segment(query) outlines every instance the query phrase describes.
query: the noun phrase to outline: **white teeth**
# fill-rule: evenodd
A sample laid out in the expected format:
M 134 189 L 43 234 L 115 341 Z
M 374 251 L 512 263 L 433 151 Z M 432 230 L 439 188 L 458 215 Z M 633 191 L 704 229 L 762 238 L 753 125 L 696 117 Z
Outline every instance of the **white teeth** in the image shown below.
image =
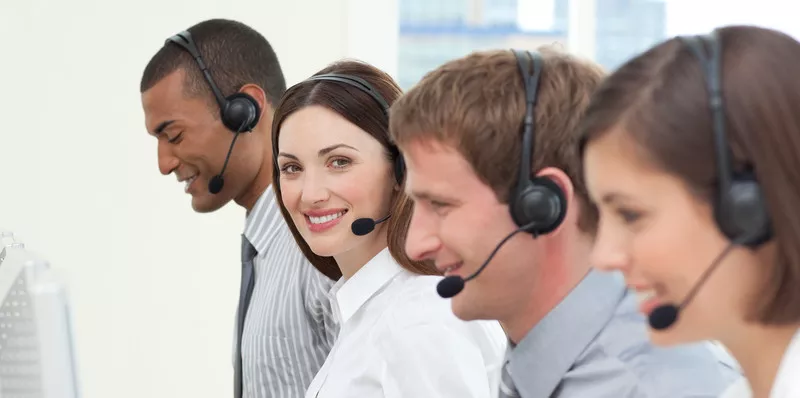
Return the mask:
M 191 184 L 196 178 L 196 176 L 194 176 L 185 181 L 185 192 L 189 193 L 188 192 L 189 188 Z
M 454 266 L 447 267 L 444 271 L 445 274 L 450 272 L 458 268 L 458 265 L 452 265 Z
M 337 213 L 324 216 L 318 217 L 309 216 L 309 219 L 312 224 L 319 224 L 331 221 L 340 217 L 346 212 L 342 211 L 341 211 Z
M 636 294 L 639 301 L 642 302 L 649 300 L 657 296 L 657 293 L 653 290 L 648 290 L 646 291 L 637 291 Z

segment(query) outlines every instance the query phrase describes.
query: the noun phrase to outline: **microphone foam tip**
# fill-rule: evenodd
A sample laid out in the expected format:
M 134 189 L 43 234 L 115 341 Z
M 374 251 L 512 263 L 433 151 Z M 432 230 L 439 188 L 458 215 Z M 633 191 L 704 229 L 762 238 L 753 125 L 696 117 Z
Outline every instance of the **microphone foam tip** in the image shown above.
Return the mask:
M 222 176 L 220 175 L 216 175 L 209 181 L 208 188 L 210 193 L 215 194 L 219 193 L 222 189 L 224 184 L 224 180 Z
M 370 218 L 360 218 L 356 220 L 351 224 L 351 230 L 355 235 L 360 236 L 366 235 L 373 231 L 375 227 L 375 221 Z
M 651 327 L 656 330 L 663 330 L 672 326 L 677 320 L 679 313 L 679 308 L 674 305 L 663 305 L 654 309 L 650 314 L 648 318 L 648 321 Z
M 455 276 L 451 275 L 446 277 L 437 283 L 437 293 L 443 298 L 450 298 L 456 295 L 462 291 L 465 285 L 464 279 L 459 276 Z

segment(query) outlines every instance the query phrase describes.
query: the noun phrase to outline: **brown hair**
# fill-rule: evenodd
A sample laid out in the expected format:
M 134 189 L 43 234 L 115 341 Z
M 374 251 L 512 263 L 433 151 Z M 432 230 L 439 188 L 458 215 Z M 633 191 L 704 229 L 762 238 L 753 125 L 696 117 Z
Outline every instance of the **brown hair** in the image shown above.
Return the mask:
M 517 179 L 521 154 L 522 128 L 526 108 L 524 83 L 514 53 L 507 50 L 472 52 L 465 57 L 451 61 L 426 74 L 421 81 L 393 105 L 390 120 L 391 137 L 402 147 L 413 141 L 432 141 L 454 146 L 471 165 L 480 179 L 494 190 L 498 200 L 505 202 Z M 580 171 L 580 158 L 578 152 L 577 122 L 589 102 L 589 97 L 606 74 L 600 67 L 546 46 L 539 51 L 543 59 L 543 64 L 535 110 L 535 152 L 533 156 L 532 172 L 551 166 L 561 169 L 572 181 L 581 212 L 579 225 L 583 231 L 593 231 L 597 223 L 597 211 L 590 203 Z
M 764 324 L 785 324 L 800 321 L 800 214 L 797 207 L 800 202 L 800 138 L 800 84 L 796 71 L 800 66 L 800 43 L 780 32 L 756 27 L 731 26 L 716 30 L 717 40 L 721 40 L 721 85 L 724 102 L 725 127 L 733 157 L 734 169 L 740 171 L 752 170 L 763 190 L 777 245 L 775 262 L 765 269 L 765 283 L 750 317 Z M 713 145 L 711 112 L 705 77 L 700 62 L 688 46 L 674 38 L 658 45 L 624 64 L 603 84 L 594 97 L 581 128 L 584 137 L 582 147 L 613 130 L 621 132 L 634 144 L 641 159 L 658 168 L 681 179 L 694 195 L 715 204 L 717 173 Z
M 337 279 L 342 276 L 341 271 L 333 257 L 322 257 L 315 254 L 300 234 L 283 203 L 280 191 L 280 172 L 277 162 L 278 141 L 281 125 L 286 118 L 296 111 L 308 106 L 317 105 L 323 106 L 335 112 L 369 134 L 381 143 L 386 150 L 387 161 L 395 162 L 394 156 L 391 150 L 391 142 L 388 135 L 388 121 L 383 109 L 370 95 L 357 88 L 335 81 L 305 81 L 290 88 L 282 98 L 274 116 L 272 131 L 273 167 L 273 186 L 280 205 L 280 209 L 296 241 L 304 254 L 317 269 L 331 279 Z M 391 203 L 391 216 L 387 222 L 387 235 L 389 252 L 404 269 L 417 274 L 433 275 L 440 274 L 432 264 L 425 262 L 412 261 L 405 252 L 405 241 L 413 209 L 413 203 L 401 189 L 394 193 Z M 344 74 L 358 77 L 368 82 L 390 105 L 403 93 L 396 82 L 386 73 L 368 64 L 358 61 L 346 60 L 337 62 L 316 73 L 314 76 L 329 73 Z

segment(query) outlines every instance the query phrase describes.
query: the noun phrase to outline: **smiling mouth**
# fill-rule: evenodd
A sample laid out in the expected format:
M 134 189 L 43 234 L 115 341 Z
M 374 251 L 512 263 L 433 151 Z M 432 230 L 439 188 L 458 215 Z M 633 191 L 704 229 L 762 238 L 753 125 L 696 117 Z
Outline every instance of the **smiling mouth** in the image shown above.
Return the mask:
M 313 233 L 322 233 L 336 226 L 340 222 L 342 218 L 349 210 L 340 210 L 342 211 L 322 216 L 316 216 L 304 215 L 307 225 L 308 230 Z
M 459 263 L 454 264 L 447 267 L 443 269 L 443 272 L 444 276 L 448 276 L 452 274 L 463 266 L 463 262 L 459 262 Z
M 344 210 L 337 213 L 327 215 L 318 217 L 312 216 L 306 216 L 311 224 L 318 225 L 326 223 L 337 219 L 343 216 L 348 210 Z
M 649 315 L 658 307 L 667 302 L 662 289 L 654 288 L 633 288 L 631 289 L 635 292 L 639 306 L 639 310 L 642 314 Z
M 195 175 L 189 178 L 190 179 L 185 180 L 185 187 L 184 189 L 186 193 L 188 193 L 191 185 L 197 178 L 197 175 Z

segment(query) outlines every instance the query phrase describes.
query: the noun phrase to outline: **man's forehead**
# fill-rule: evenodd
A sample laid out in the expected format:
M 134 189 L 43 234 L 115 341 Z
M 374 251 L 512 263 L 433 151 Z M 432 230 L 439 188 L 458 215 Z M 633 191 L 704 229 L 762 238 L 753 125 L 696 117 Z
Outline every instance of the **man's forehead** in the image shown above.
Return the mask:
M 184 109 L 185 106 L 195 99 L 187 97 L 185 89 L 185 74 L 184 69 L 180 68 L 165 76 L 150 87 L 141 94 L 141 100 L 145 118 L 145 123 L 148 131 L 152 133 L 163 123 L 170 120 L 180 119 L 180 114 Z
M 451 146 L 437 142 L 413 142 L 402 149 L 407 169 L 406 189 L 412 197 L 418 197 L 422 194 L 431 194 L 444 191 L 450 191 L 465 183 L 467 178 L 474 177 L 471 167 L 456 149 Z

